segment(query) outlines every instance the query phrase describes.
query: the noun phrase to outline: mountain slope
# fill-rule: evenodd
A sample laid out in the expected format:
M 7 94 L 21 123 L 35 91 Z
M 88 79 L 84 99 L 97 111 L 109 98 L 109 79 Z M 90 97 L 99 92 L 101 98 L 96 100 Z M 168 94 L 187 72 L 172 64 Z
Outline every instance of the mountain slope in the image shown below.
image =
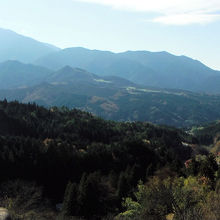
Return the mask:
M 44 83 L 36 86 L 23 89 L 0 90 L 0 99 L 7 98 L 9 101 L 14 100 L 18 100 L 25 103 L 32 102 L 49 107 L 54 106 L 66 106 L 70 108 L 77 108 L 88 111 L 106 119 L 121 121 L 147 121 L 159 124 L 165 124 L 180 127 L 190 127 L 193 125 L 215 120 L 220 119 L 220 96 L 196 94 L 184 91 L 166 90 L 161 90 L 133 87 L 113 87 L 108 83 L 95 81 L 92 83 L 86 81 L 82 81 L 77 83 L 61 84 L 56 84 Z
M 65 66 L 57 71 L 53 71 L 44 67 L 34 65 L 30 64 L 26 64 L 16 61 L 7 61 L 0 64 L 0 89 L 7 89 L 27 87 L 33 86 L 42 83 L 48 83 L 56 85 L 76 84 L 80 82 L 85 82 L 92 85 L 97 84 L 104 84 L 102 85 L 108 84 L 113 87 L 121 87 L 134 86 L 134 84 L 127 80 L 119 77 L 113 76 L 100 77 L 85 70 L 77 68 L 73 68 L 69 66 Z
M 0 62 L 3 62 L 7 60 L 17 60 L 23 62 L 28 63 L 32 62 L 37 59 L 48 54 L 55 52 L 59 50 L 60 49 L 56 47 L 48 44 L 42 43 L 33 39 L 18 34 L 12 31 L 3 29 L 0 28 Z
M 146 70 L 144 66 L 138 62 L 130 60 L 126 58 L 120 57 L 120 54 L 117 54 L 107 51 L 90 50 L 83 48 L 78 47 L 76 48 L 68 48 L 41 58 L 36 61 L 36 64 L 48 67 L 52 69 L 58 69 L 64 66 L 68 65 L 74 67 L 78 67 L 84 69 L 102 76 L 106 76 L 111 75 L 123 77 L 128 79 L 128 78 L 132 77 L 134 73 L 140 74 Z M 153 70 L 148 70 L 151 71 Z
M 7 62 L 0 63 L 0 88 L 3 89 L 8 89 L 22 87 L 26 87 L 34 85 L 41 83 L 46 80 L 46 76 L 47 78 L 52 72 L 52 71 L 46 68 L 29 64 L 24 64 L 17 61 L 5 61 Z
M 153 70 L 156 74 L 155 77 L 158 77 L 158 82 L 153 86 L 157 86 L 165 88 L 172 88 L 185 89 L 195 91 L 202 91 L 201 84 L 204 83 L 207 78 L 211 76 L 216 76 L 216 75 L 220 76 L 220 72 L 211 69 L 198 61 L 185 56 L 175 56 L 166 52 L 162 52 L 154 53 L 146 51 L 138 51 L 136 52 L 130 51 L 120 54 L 121 56 L 130 60 L 138 62 L 145 66 L 147 66 Z
M 144 86 L 140 86 L 122 78 L 114 76 L 98 76 L 82 69 L 66 66 L 55 72 L 45 68 L 33 65 L 20 63 L 16 61 L 8 61 L 0 65 L 0 99 L 17 100 L 24 102 L 34 102 L 48 107 L 53 106 L 66 106 L 71 108 L 76 107 L 93 113 L 106 119 L 122 121 L 148 121 L 159 124 L 166 124 L 174 126 L 183 127 L 192 126 L 192 125 L 215 120 L 220 119 L 220 97 L 217 95 L 210 95 L 200 94 L 178 90 L 158 89 Z
M 106 51 L 91 50 L 79 47 L 75 48 L 69 48 L 61 50 L 51 45 L 39 42 L 35 40 L 18 34 L 9 30 L 0 29 L 0 62 L 8 60 L 16 60 L 27 63 L 31 62 L 42 66 L 57 70 L 66 66 L 83 69 L 101 76 L 115 76 L 124 78 L 137 84 L 141 84 L 146 86 L 150 86 L 163 88 L 180 89 L 197 92 L 220 93 L 220 72 L 211 69 L 200 62 L 184 56 L 175 56 L 166 52 L 131 51 L 129 51 L 122 53 L 114 53 Z
M 54 84 L 63 84 L 76 83 L 82 81 L 93 81 L 93 79 L 98 78 L 98 77 L 93 74 L 90 73 L 84 70 L 77 68 L 74 69 L 69 66 L 66 66 L 61 69 L 55 72 L 48 77 L 47 81 Z
M 200 62 L 184 56 L 175 56 L 166 52 L 131 51 L 120 53 L 114 53 L 106 51 L 90 50 L 83 48 L 67 48 L 38 59 L 36 62 L 39 65 L 45 66 L 53 69 L 57 69 L 67 65 L 82 68 L 102 76 L 111 75 L 123 77 L 135 83 L 151 86 L 163 88 L 181 89 L 199 92 L 209 92 L 220 93 L 220 87 L 216 86 L 216 81 L 213 81 L 206 86 L 206 80 L 217 76 L 217 84 L 220 83 L 220 72 L 211 69 Z

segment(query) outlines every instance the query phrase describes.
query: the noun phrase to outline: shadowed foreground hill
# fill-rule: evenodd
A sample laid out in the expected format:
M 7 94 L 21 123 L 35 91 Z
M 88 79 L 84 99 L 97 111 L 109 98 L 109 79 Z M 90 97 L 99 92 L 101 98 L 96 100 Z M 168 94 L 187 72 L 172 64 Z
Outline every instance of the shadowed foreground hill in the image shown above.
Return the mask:
M 194 220 L 201 216 L 206 220 L 211 216 L 213 220 L 217 220 L 219 203 L 219 186 L 220 170 L 213 155 L 208 155 L 208 152 L 195 150 L 200 148 L 197 138 L 178 129 L 153 125 L 149 123 L 133 122 L 122 122 L 106 121 L 79 110 L 53 107 L 48 109 L 32 104 L 21 104 L 17 102 L 9 102 L 0 100 L 0 206 L 8 209 L 13 220 L 54 220 L 77 219 L 97 220 L 106 219 L 118 220 L 125 219 L 143 219 L 162 220 L 169 216 L 175 216 L 174 220 L 185 219 Z
M 165 165 L 174 170 L 180 169 L 184 161 L 190 157 L 192 150 L 188 147 L 182 145 L 182 141 L 192 141 L 190 136 L 179 130 L 161 127 L 146 123 L 123 123 L 102 120 L 88 113 L 77 110 L 59 109 L 55 107 L 48 110 L 33 104 L 20 104 L 16 102 L 9 103 L 5 100 L 0 102 L 0 167 L 1 173 L 0 186 L 1 190 L 0 197 L 0 206 L 7 207 L 14 215 L 27 216 L 31 208 L 37 216 L 47 211 L 51 212 L 56 204 L 62 202 L 66 185 L 69 181 L 74 182 L 80 188 L 77 203 L 77 216 L 101 216 L 111 212 L 115 213 L 122 197 L 128 194 L 137 183 L 139 179 L 145 180 L 146 175 L 150 175 Z M 88 190 L 85 181 L 94 181 Z M 121 178 L 127 181 L 126 189 Z M 45 203 L 45 196 L 50 202 Z M 89 205 L 93 204 L 92 211 Z M 96 193 L 93 196 L 94 189 Z

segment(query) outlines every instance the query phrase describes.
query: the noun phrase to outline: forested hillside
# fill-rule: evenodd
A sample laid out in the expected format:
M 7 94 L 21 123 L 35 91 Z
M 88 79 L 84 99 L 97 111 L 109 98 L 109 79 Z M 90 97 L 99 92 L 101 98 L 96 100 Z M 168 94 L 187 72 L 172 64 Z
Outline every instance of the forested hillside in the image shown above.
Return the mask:
M 168 204 L 166 200 L 153 211 L 153 200 L 149 200 L 147 210 L 141 208 L 145 200 L 141 200 L 132 194 L 138 189 L 136 187 L 140 179 L 139 187 L 146 182 L 151 183 L 152 176 L 159 178 L 149 189 L 153 195 L 149 197 L 155 200 L 156 192 L 153 185 L 158 186 L 162 190 L 165 179 L 169 177 L 170 190 L 168 195 L 172 197 L 177 189 L 175 183 L 179 181 L 178 192 L 184 193 L 181 181 L 188 176 L 199 176 L 198 179 L 204 177 L 207 182 L 206 194 L 214 192 L 218 176 L 214 173 L 219 169 L 213 156 L 208 156 L 208 152 L 203 149 L 203 159 L 194 159 L 197 165 L 194 167 L 194 162 L 190 163 L 190 169 L 186 169 L 183 163 L 198 154 L 198 139 L 178 129 L 158 126 L 149 123 L 133 122 L 119 122 L 107 121 L 93 116 L 89 113 L 74 109 L 60 108 L 55 107 L 48 109 L 32 104 L 21 104 L 17 102 L 9 102 L 5 100 L 0 102 L 0 164 L 1 170 L 0 189 L 0 206 L 8 208 L 14 219 L 69 219 L 73 216 L 85 219 L 102 219 L 106 218 L 110 219 L 117 218 L 142 219 L 144 215 L 157 219 L 161 219 L 169 213 L 173 213 L 178 216 L 172 208 L 172 199 Z M 165 198 L 162 191 L 158 191 L 159 201 Z M 128 201 L 138 203 L 141 209 L 137 209 Z M 197 177 L 192 177 L 196 187 L 201 187 L 197 181 Z M 179 198 L 174 201 L 182 203 L 182 196 L 174 194 Z M 148 199 L 149 193 L 144 191 L 142 195 Z M 198 197 L 192 198 L 196 200 L 190 207 L 194 207 L 197 202 Z M 195 188 L 187 188 L 186 194 L 190 192 Z M 124 204 L 125 197 L 129 197 Z M 198 163 L 204 164 L 199 167 Z M 59 208 L 61 203 L 61 211 Z
M 70 76 L 69 80 L 59 82 L 51 79 L 51 83 L 45 83 L 27 88 L 4 90 L 0 90 L 0 99 L 6 98 L 11 101 L 17 100 L 24 103 L 33 102 L 46 107 L 58 106 L 59 107 L 66 106 L 69 108 L 77 108 L 91 113 L 108 120 L 125 121 L 149 121 L 158 124 L 164 124 L 177 127 L 188 127 L 220 119 L 220 95 L 214 95 L 200 94 L 177 90 L 164 90 L 152 88 L 146 88 L 129 86 L 129 82 L 124 81 L 120 79 L 100 79 L 87 81 L 89 79 L 80 80 Z

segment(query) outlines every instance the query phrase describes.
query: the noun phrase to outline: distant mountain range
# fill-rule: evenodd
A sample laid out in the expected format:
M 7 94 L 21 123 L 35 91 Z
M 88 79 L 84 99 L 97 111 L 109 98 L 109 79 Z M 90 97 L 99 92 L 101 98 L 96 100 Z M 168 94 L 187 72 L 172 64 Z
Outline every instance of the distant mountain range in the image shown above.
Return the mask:
M 17 60 L 25 63 L 29 63 L 33 62 L 37 59 L 48 54 L 55 52 L 59 50 L 60 49 L 56 47 L 49 44 L 42 43 L 31 38 L 20 35 L 12 31 L 0 28 L 0 62 L 3 62 L 9 60 Z
M 220 72 L 211 69 L 197 61 L 184 56 L 175 56 L 166 52 L 159 52 L 155 53 L 144 51 L 130 51 L 122 53 L 114 53 L 106 51 L 89 50 L 84 48 L 70 48 L 62 50 L 47 44 L 41 43 L 29 38 L 22 36 L 10 31 L 0 29 L 0 60 L 5 61 L 0 63 L 0 99 L 16 100 L 24 102 L 34 102 L 48 107 L 55 106 L 66 106 L 72 108 L 79 108 L 93 113 L 107 119 L 123 121 L 149 121 L 160 124 L 166 124 L 181 127 L 186 127 L 215 120 L 220 119 L 220 76 Z
M 102 76 L 110 75 L 119 76 L 138 84 L 149 86 L 164 88 L 179 89 L 201 92 L 218 93 L 220 92 L 220 72 L 211 69 L 200 62 L 184 56 L 175 56 L 166 52 L 131 51 L 120 53 L 114 53 L 106 51 L 90 50 L 83 48 L 68 48 L 50 54 L 37 60 L 35 63 L 52 69 L 58 69 L 66 65 L 73 67 L 78 67 L 84 69 Z
M 131 51 L 129 51 L 122 53 L 114 53 L 107 51 L 90 50 L 85 48 L 75 47 L 77 48 L 67 48 L 62 50 L 54 46 L 36 41 L 30 38 L 20 35 L 8 30 L 0 29 L 0 62 L 11 60 L 17 60 L 26 63 L 32 63 L 37 65 L 46 67 L 50 69 L 57 70 L 68 65 L 69 66 L 75 68 L 80 68 L 96 74 L 100 76 L 114 76 L 121 77 L 133 82 L 133 83 L 162 88 L 179 89 L 187 90 L 197 92 L 220 93 L 220 71 L 215 71 L 198 61 L 185 56 L 176 56 L 166 52 Z
M 43 83 L 49 83 L 53 85 L 64 85 L 73 84 L 78 85 L 78 83 L 98 84 L 102 83 L 104 85 L 110 85 L 110 87 L 123 87 L 134 86 L 135 84 L 123 78 L 115 76 L 104 76 L 102 77 L 91 73 L 79 68 L 73 68 L 69 66 L 66 66 L 56 71 L 51 70 L 47 68 L 31 64 L 25 64 L 18 61 L 7 61 L 0 64 L 0 89 L 16 89 L 25 88 Z

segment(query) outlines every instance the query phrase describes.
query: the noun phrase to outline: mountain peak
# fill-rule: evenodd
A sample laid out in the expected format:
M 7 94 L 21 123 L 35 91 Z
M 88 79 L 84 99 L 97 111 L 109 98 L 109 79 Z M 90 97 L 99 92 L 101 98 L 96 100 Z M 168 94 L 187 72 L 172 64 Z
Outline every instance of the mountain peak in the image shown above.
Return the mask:
M 29 37 L 24 36 L 10 30 L 0 28 L 0 62 L 3 62 L 7 60 L 17 60 L 26 63 L 34 62 L 38 58 L 57 51 L 60 49 L 56 47 L 45 43 L 40 42 Z
M 63 72 L 67 72 L 75 70 L 71 67 L 72 66 L 67 65 L 63 67 L 59 70 L 57 71 Z
M 7 61 L 0 63 L 0 65 L 11 65 L 9 66 L 14 65 L 25 65 L 23 63 L 17 60 L 7 60 Z

